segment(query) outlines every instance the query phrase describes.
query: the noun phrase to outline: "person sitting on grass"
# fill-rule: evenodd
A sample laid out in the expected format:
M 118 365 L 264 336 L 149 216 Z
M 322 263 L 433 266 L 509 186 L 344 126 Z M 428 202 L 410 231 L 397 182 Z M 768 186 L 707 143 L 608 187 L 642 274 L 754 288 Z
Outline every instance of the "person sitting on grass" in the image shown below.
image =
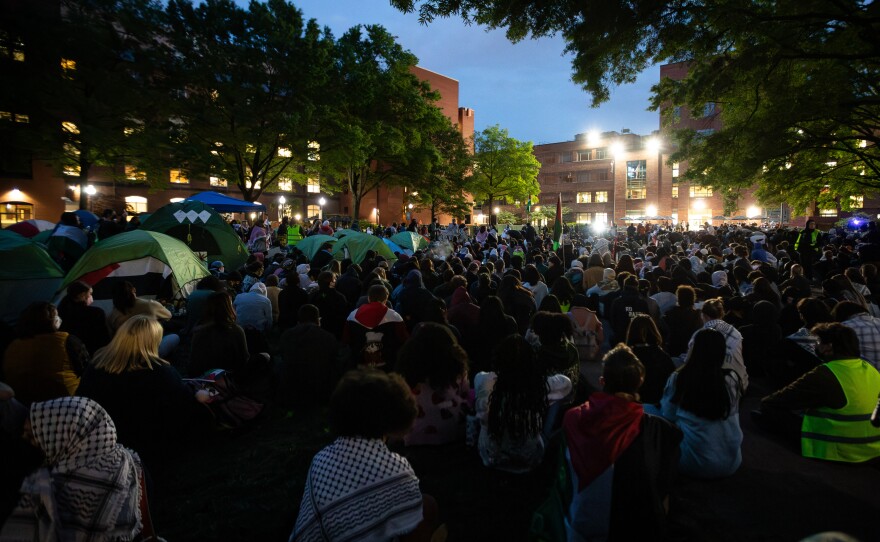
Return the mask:
M 418 413 L 415 399 L 401 376 L 372 369 L 361 369 L 346 373 L 331 397 L 328 422 L 337 439 L 316 454 L 310 465 L 299 512 L 290 542 L 352 539 L 363 540 L 430 540 L 438 521 L 438 507 L 433 498 L 420 492 L 419 481 L 407 459 L 387 449 L 386 440 L 401 437 L 410 429 Z
M 566 526 L 569 540 L 598 540 L 621 541 L 662 539 L 668 510 L 668 498 L 675 476 L 675 468 L 678 463 L 681 432 L 666 420 L 645 413 L 639 401 L 639 389 L 644 380 L 644 367 L 628 346 L 620 344 L 603 357 L 602 392 L 594 392 L 587 402 L 569 410 L 565 415 L 563 424 L 573 488 L 573 494 Z

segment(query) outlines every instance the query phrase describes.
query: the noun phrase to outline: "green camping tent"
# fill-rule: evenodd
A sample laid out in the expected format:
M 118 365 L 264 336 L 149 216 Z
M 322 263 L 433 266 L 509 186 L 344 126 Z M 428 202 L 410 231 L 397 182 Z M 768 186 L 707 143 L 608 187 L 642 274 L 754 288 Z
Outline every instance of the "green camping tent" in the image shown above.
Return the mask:
M 122 281 L 129 281 L 136 287 L 138 297 L 173 299 L 186 298 L 194 288 L 197 281 L 209 274 L 205 265 L 182 241 L 161 233 L 143 230 L 134 230 L 115 235 L 97 243 L 87 251 L 66 276 L 60 288 L 65 289 L 72 281 L 80 280 L 92 286 L 94 303 L 109 313 L 112 308 L 112 291 L 115 284 Z
M 0 258 L 8 264 L 0 267 L 0 297 L 3 301 L 0 305 L 0 319 L 10 324 L 15 324 L 22 310 L 33 302 L 44 301 L 51 301 L 55 293 L 62 282 L 64 275 L 62 270 L 41 245 L 12 231 L 0 230 Z
M 299 250 L 310 260 L 314 258 L 315 254 L 319 251 L 321 246 L 326 242 L 334 244 L 339 240 L 329 235 L 316 234 L 306 237 L 298 242 L 294 247 Z
M 402 231 L 392 236 L 390 239 L 398 245 L 403 248 L 415 251 L 422 249 L 427 249 L 430 243 L 420 234 L 408 231 Z
M 245 263 L 249 254 L 245 245 L 229 224 L 212 208 L 201 202 L 195 201 L 183 201 L 166 205 L 156 211 L 142 224 L 141 229 L 163 233 L 182 241 L 194 252 L 201 253 L 208 263 L 221 259 L 228 270 L 236 269 Z
M 332 253 L 336 259 L 341 260 L 347 258 L 351 258 L 354 263 L 360 264 L 366 256 L 367 251 L 371 250 L 384 257 L 388 260 L 396 260 L 397 258 L 385 243 L 380 238 L 373 235 L 350 231 L 347 235 L 337 241 L 333 248 Z

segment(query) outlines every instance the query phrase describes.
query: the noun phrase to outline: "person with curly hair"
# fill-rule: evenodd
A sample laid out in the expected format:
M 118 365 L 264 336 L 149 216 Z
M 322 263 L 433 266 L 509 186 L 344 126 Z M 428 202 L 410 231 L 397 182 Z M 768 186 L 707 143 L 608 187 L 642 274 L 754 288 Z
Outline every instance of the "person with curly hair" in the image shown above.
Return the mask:
M 468 401 L 470 390 L 468 379 L 468 356 L 447 327 L 433 322 L 425 322 L 416 326 L 412 337 L 398 350 L 396 372 L 403 376 L 415 396 L 419 411 L 412 429 L 404 438 L 405 445 L 438 445 L 463 440 L 465 435 L 466 417 L 469 412 Z
M 480 456 L 485 466 L 511 472 L 527 472 L 538 466 L 543 460 L 545 445 L 543 436 L 544 422 L 551 402 L 559 401 L 571 393 L 572 383 L 566 376 L 559 374 L 547 376 L 545 367 L 541 366 L 531 345 L 523 338 L 517 335 L 510 335 L 499 344 L 495 354 L 494 372 L 476 374 L 475 380 L 476 414 L 480 422 L 480 432 L 478 442 Z

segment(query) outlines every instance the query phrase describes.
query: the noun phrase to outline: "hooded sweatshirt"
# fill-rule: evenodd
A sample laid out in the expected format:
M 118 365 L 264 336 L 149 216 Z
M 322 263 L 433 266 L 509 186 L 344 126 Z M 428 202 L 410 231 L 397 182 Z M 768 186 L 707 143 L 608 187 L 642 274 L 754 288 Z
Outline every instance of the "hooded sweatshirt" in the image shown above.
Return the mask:
M 352 364 L 356 366 L 365 365 L 375 367 L 382 367 L 389 363 L 393 365 L 396 359 L 397 350 L 408 339 L 409 334 L 403 319 L 397 312 L 389 308 L 384 303 L 376 301 L 364 304 L 350 313 L 346 321 L 343 331 L 343 342 L 350 345 Z

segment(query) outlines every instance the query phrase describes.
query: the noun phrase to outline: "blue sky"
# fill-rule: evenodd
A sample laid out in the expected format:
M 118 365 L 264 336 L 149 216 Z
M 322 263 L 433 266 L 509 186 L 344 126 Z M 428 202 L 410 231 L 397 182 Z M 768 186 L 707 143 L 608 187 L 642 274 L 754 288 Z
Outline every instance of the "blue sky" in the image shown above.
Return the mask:
M 436 20 L 428 26 L 420 25 L 416 14 L 404 14 L 392 8 L 387 0 L 291 0 L 309 18 L 315 18 L 321 25 L 330 27 L 337 37 L 356 24 L 381 24 L 397 37 L 400 44 L 417 56 L 421 67 L 458 80 L 460 87 L 459 106 L 474 108 L 476 130 L 496 124 L 508 129 L 513 137 L 537 144 L 571 140 L 575 134 L 592 130 L 606 131 L 627 128 L 638 134 L 648 134 L 659 127 L 658 113 L 648 111 L 650 87 L 659 80 L 659 67 L 650 68 L 641 74 L 636 83 L 613 89 L 611 101 L 598 108 L 590 108 L 590 97 L 571 81 L 570 59 L 562 55 L 564 43 L 560 37 L 529 40 L 512 45 L 500 30 L 488 32 L 484 27 L 466 26 L 458 19 Z M 247 0 L 235 0 L 245 6 Z

